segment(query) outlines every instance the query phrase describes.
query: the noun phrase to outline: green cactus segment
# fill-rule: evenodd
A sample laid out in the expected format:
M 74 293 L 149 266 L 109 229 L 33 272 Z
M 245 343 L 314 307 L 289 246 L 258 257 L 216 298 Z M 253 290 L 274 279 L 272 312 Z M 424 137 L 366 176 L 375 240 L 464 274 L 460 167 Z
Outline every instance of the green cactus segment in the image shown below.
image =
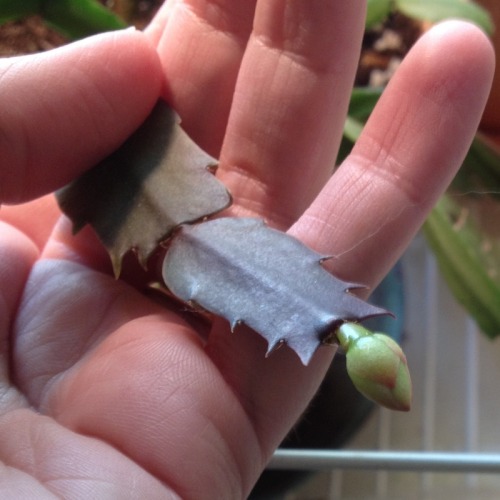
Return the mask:
M 347 322 L 339 327 L 336 334 L 339 342 L 346 352 L 348 374 L 357 389 L 368 398 L 389 409 L 401 411 L 408 411 L 411 405 L 412 391 L 411 380 L 405 355 L 399 345 L 390 337 L 382 333 L 373 333 L 359 324 Z

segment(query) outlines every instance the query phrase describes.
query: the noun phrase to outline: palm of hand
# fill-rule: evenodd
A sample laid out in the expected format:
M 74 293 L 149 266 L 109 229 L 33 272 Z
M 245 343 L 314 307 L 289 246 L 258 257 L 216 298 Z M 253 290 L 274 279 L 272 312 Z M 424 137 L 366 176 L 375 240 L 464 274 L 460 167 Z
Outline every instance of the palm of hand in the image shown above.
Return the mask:
M 25 448 L 34 450 L 30 457 L 18 456 L 19 462 L 12 465 L 33 473 L 43 484 L 42 489 L 54 490 L 66 497 L 72 497 L 75 491 L 97 491 L 118 498 L 126 497 L 135 488 L 155 498 L 166 494 L 163 482 L 182 494 L 182 475 L 189 472 L 178 465 L 188 459 L 187 447 L 195 445 L 199 453 L 208 456 L 217 444 L 218 432 L 234 433 L 223 424 L 218 405 L 235 406 L 235 401 L 227 401 L 227 388 L 213 365 L 207 361 L 197 334 L 177 316 L 153 303 L 126 284 L 76 263 L 45 259 L 38 261 L 32 269 L 15 324 L 13 358 L 14 376 L 24 396 L 14 396 L 16 411 L 10 406 L 9 418 L 15 419 L 17 429 L 23 425 L 26 442 L 22 444 L 17 437 L 8 449 Z M 205 389 L 208 379 L 219 396 L 214 400 Z M 193 402 L 205 409 L 202 413 L 194 411 Z M 164 428 L 176 429 L 173 434 L 165 434 Z M 212 485 L 214 492 L 223 485 Z M 43 416 L 28 408 L 28 403 Z M 14 437 L 10 432 L 3 442 Z M 215 436 L 211 426 L 219 428 Z M 87 464 L 82 472 L 81 463 Z
M 272 452 L 312 397 L 333 355 L 322 349 L 306 369 L 287 348 L 266 359 L 264 342 L 246 329 L 233 336 L 222 322 L 216 321 L 207 337 L 173 310 L 163 307 L 126 282 L 112 279 L 106 257 L 88 229 L 74 239 L 50 203 L 3 210 L 0 256 L 2 283 L 2 398 L 0 402 L 0 454 L 9 468 L 2 482 L 3 497 L 126 498 L 235 498 L 246 495 Z M 252 34 L 253 2 L 219 2 L 217 9 L 209 2 L 167 2 L 147 34 L 156 46 L 166 73 L 168 98 L 183 117 L 185 127 L 211 154 L 217 154 L 222 142 L 220 176 L 236 198 L 232 213 L 264 216 L 273 226 L 289 230 L 320 252 L 335 255 L 334 266 L 343 278 L 374 285 L 396 259 L 458 167 L 473 134 L 487 93 L 492 64 L 490 48 L 476 29 L 458 23 L 439 28 L 417 47 L 392 83 L 353 153 L 329 182 L 331 168 L 340 136 L 363 23 L 358 14 L 362 2 L 305 2 L 286 11 L 284 2 L 265 1 L 257 3 Z M 139 33 L 102 36 L 64 50 L 59 57 L 47 55 L 35 77 L 29 70 L 29 63 L 5 62 L 5 71 L 18 64 L 18 78 L 3 81 L 6 87 L 27 101 L 4 106 L 13 142 L 32 148 L 28 156 L 2 143 L 2 201 L 26 200 L 58 187 L 114 149 L 140 123 L 157 98 L 163 76 L 154 52 Z M 73 70 L 57 93 L 45 95 L 41 106 L 33 96 L 45 79 L 55 78 L 63 65 Z M 441 53 L 461 54 L 453 68 Z M 26 177 L 9 172 L 10 164 L 26 168 Z M 83 145 L 78 136 L 97 129 L 94 137 Z M 77 115 L 62 113 L 63 102 Z M 113 127 L 95 122 L 102 115 Z M 206 60 L 208 48 L 218 59 Z M 33 119 L 24 124 L 22 110 Z

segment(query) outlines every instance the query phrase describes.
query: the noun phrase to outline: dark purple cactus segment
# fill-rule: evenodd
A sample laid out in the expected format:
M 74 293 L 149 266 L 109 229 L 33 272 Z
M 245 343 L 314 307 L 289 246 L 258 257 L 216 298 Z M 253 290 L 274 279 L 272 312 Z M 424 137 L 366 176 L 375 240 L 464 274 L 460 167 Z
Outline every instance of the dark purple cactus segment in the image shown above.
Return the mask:
M 120 275 L 122 256 L 131 249 L 136 250 L 140 261 L 144 264 L 151 253 L 179 224 L 196 221 L 226 208 L 231 202 L 230 195 L 224 186 L 212 173 L 218 162 L 198 147 L 181 128 L 178 116 L 165 102 L 160 100 L 142 125 L 111 155 L 57 193 L 58 201 L 63 212 L 72 220 L 75 233 L 87 223 L 92 226 L 109 252 L 116 275 Z
M 267 227 L 261 219 L 241 218 L 221 218 L 192 226 L 182 226 L 173 240 L 163 265 L 163 276 L 166 284 L 175 295 L 187 302 L 191 301 L 211 312 L 227 318 L 233 328 L 239 323 L 244 323 L 262 335 L 268 341 L 269 352 L 283 341 L 298 354 L 303 364 L 307 365 L 320 344 L 344 321 L 361 321 L 371 317 L 388 314 L 386 310 L 371 305 L 347 292 L 360 286 L 339 280 L 321 266 L 321 261 L 326 259 L 287 234 Z

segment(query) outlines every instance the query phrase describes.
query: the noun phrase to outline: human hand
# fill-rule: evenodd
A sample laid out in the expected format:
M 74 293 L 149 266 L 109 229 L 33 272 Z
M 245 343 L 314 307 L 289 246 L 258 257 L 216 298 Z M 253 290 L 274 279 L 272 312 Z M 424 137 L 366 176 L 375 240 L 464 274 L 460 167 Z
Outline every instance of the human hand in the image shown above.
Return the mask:
M 319 252 L 332 255 L 331 268 L 341 278 L 374 286 L 397 259 L 462 161 L 477 126 L 492 75 L 493 55 L 487 40 L 477 29 L 458 21 L 437 26 L 418 43 L 394 77 L 351 155 L 330 179 L 347 106 L 363 30 L 363 2 L 263 0 L 259 2 L 224 0 L 217 2 L 167 2 L 144 35 L 129 31 L 99 36 L 45 54 L 1 61 L 0 198 L 4 203 L 28 202 L 65 184 L 117 147 L 143 120 L 162 91 L 181 116 L 186 130 L 210 153 L 220 157 L 219 175 L 234 197 L 233 215 L 263 216 L 272 226 L 287 230 Z M 285 347 L 265 358 L 265 341 L 245 328 L 232 335 L 223 320 L 214 322 L 207 339 L 173 309 L 164 308 L 137 288 L 140 272 L 130 264 L 123 281 L 112 278 L 108 257 L 88 228 L 73 237 L 69 222 L 60 216 L 51 198 L 44 198 L 1 210 L 2 339 L 0 421 L 0 455 L 8 467 L 0 486 L 3 498 L 236 498 L 246 496 L 272 453 L 312 398 L 334 354 L 329 348 L 319 350 L 309 367 L 303 367 L 295 354 Z

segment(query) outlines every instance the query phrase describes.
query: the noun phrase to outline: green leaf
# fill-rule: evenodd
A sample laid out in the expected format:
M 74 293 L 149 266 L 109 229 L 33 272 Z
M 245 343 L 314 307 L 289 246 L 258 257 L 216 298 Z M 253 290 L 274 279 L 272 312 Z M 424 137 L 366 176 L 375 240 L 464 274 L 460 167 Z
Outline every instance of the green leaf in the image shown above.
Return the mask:
M 492 338 L 500 334 L 500 227 L 497 221 L 500 219 L 500 206 L 496 200 L 486 195 L 479 196 L 453 195 L 447 193 L 440 201 L 434 209 L 424 225 L 425 235 L 436 256 L 439 267 L 449 287 L 459 302 L 463 304 L 485 334 Z
M 392 9 L 392 0 L 367 0 L 367 11 L 365 23 L 365 29 L 369 29 L 373 27 L 378 24 L 382 23 L 387 17 L 390 13 Z
M 382 88 L 364 87 L 354 87 L 351 96 L 348 111 L 348 115 L 364 123 L 371 114 L 381 95 L 383 90 Z
M 91 224 L 110 253 L 116 276 L 120 273 L 122 256 L 130 249 L 136 250 L 143 265 L 151 253 L 178 225 L 198 220 L 226 208 L 231 202 L 230 195 L 222 184 L 211 174 L 217 162 L 197 146 L 181 128 L 176 114 L 165 102 L 159 101 L 146 121 L 121 147 L 98 165 L 58 192 L 57 197 L 61 208 L 72 220 L 75 232 L 86 224 Z
M 362 131 L 364 124 L 351 116 L 347 116 L 344 125 L 344 130 L 343 132 L 345 137 L 354 144 L 359 137 Z
M 0 24 L 13 20 L 17 20 L 35 14 L 39 13 L 42 0 L 0 0 Z
M 455 297 L 465 307 L 481 328 L 489 337 L 496 337 L 500 332 L 500 312 L 498 308 L 500 297 L 500 227 L 498 223 L 500 219 L 500 152 L 481 135 L 477 134 L 463 164 L 446 195 L 432 212 L 424 227 L 427 238 L 436 255 L 440 269 Z
M 125 28 L 127 26 L 124 21 L 96 0 L 44 0 L 40 13 L 46 22 L 58 31 L 73 40 L 83 38 L 97 33 Z
M 168 288 L 179 298 L 226 318 L 234 329 L 243 322 L 267 339 L 270 352 L 282 343 L 288 344 L 298 355 L 304 364 L 308 364 L 315 351 L 344 320 L 359 321 L 367 318 L 388 314 L 388 312 L 365 302 L 347 291 L 363 286 L 339 280 L 322 267 L 321 263 L 326 257 L 317 254 L 295 239 L 285 233 L 269 228 L 260 219 L 236 218 L 221 218 L 192 226 L 182 226 L 172 241 L 163 265 L 163 277 Z
M 453 191 L 471 194 L 486 193 L 498 199 L 500 198 L 500 152 L 499 148 L 489 141 L 485 136 L 478 132 L 475 137 L 462 166 L 459 171 L 453 182 Z
M 355 87 L 352 92 L 348 111 L 348 115 L 345 122 L 343 136 L 337 157 L 336 163 L 339 164 L 348 156 L 355 142 L 358 138 L 363 128 L 364 124 L 372 112 L 382 93 L 382 89 L 365 87 Z
M 455 18 L 459 18 L 467 20 L 476 24 L 480 27 L 487 33 L 491 35 L 494 30 L 494 24 L 487 10 L 473 2 L 465 0 L 395 0 L 396 9 L 409 17 L 432 22 L 438 22 L 446 19 Z

